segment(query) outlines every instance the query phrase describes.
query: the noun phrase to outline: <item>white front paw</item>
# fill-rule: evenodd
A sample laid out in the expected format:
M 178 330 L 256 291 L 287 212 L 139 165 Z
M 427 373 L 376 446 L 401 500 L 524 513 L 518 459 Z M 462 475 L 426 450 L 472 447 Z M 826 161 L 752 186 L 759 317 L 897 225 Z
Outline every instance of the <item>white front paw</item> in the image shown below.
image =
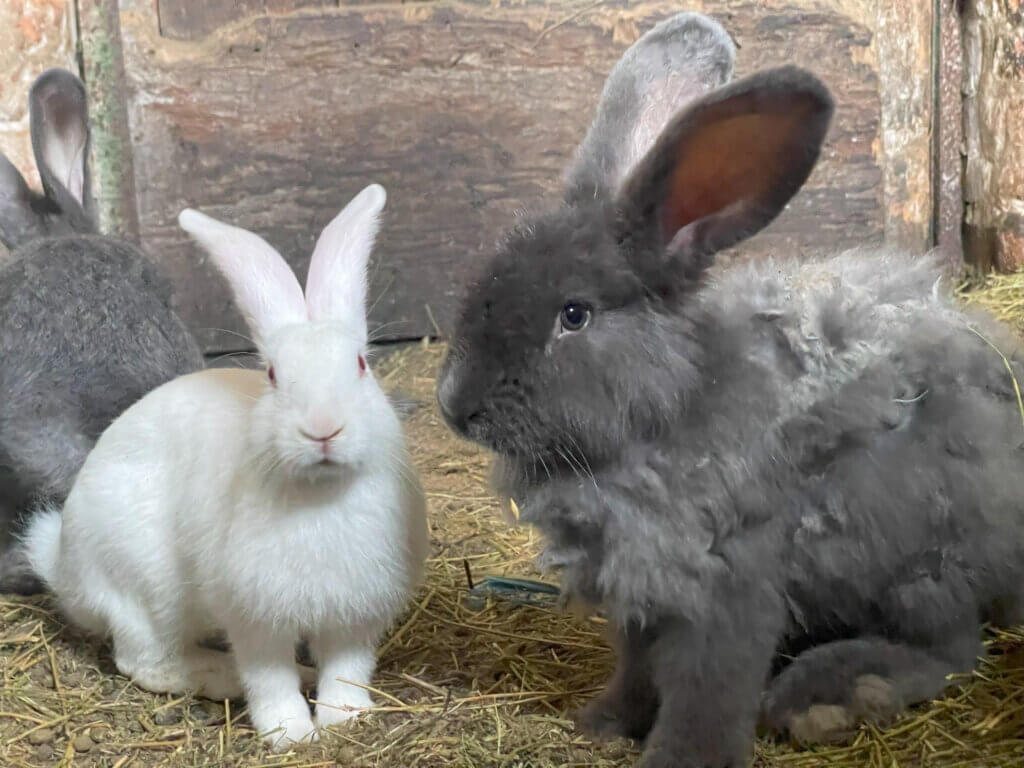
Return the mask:
M 287 706 L 274 709 L 251 711 L 253 724 L 264 740 L 268 744 L 276 751 L 286 751 L 296 744 L 316 741 L 318 737 L 316 728 L 309 713 L 304 697 L 299 708 L 297 701 Z
M 275 752 L 283 752 L 287 751 L 297 744 L 314 742 L 318 740 L 318 734 L 311 718 L 307 716 L 304 722 L 293 720 L 283 724 L 276 729 L 265 734 L 264 739 Z
M 371 700 L 365 692 L 360 692 L 364 695 L 353 694 L 340 701 L 318 702 L 316 708 L 316 723 L 318 728 L 325 728 L 340 725 L 352 720 L 373 705 Z

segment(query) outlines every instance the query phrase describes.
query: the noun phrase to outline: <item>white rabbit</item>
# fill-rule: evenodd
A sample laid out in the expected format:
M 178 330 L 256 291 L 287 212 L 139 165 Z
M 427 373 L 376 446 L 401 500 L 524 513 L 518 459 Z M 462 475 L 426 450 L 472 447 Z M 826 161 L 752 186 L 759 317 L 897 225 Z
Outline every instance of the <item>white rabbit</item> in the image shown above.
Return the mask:
M 156 389 L 127 410 L 99 437 L 62 509 L 43 510 L 27 529 L 23 542 L 33 570 L 53 589 L 66 616 L 86 630 L 112 637 L 117 669 L 143 688 L 158 692 L 199 691 L 213 698 L 246 697 L 254 728 L 277 747 L 316 738 L 316 728 L 341 723 L 372 703 L 366 689 L 375 667 L 375 643 L 405 605 L 421 580 L 428 544 L 423 491 L 410 465 L 399 419 L 366 364 L 366 267 L 385 200 L 384 188 L 371 184 L 325 228 L 312 255 L 305 295 L 286 261 L 260 237 L 186 209 L 178 222 L 199 242 L 228 281 L 267 364 L 266 371 L 213 369 L 181 377 Z M 315 724 L 302 691 L 293 652 L 299 638 L 308 638 L 319 669 Z M 233 655 L 198 647 L 197 642 L 218 629 L 226 633 Z

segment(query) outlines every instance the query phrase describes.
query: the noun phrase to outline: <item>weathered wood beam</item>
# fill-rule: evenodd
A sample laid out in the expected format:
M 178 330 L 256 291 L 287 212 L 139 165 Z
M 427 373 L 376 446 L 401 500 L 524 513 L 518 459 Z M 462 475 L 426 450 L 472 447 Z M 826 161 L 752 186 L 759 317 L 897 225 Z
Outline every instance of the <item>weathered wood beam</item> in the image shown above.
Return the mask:
M 1024 5 L 1016 0 L 966 0 L 964 7 L 964 126 L 966 153 L 964 180 L 965 218 L 964 239 L 967 260 L 980 270 L 1016 271 L 1024 267 Z
M 119 4 L 116 0 L 78 0 L 82 76 L 88 93 L 91 129 L 90 169 L 92 174 L 93 196 L 98 214 L 100 228 L 104 232 L 138 240 L 139 225 L 136 201 L 131 138 L 126 103 L 128 93 L 121 39 Z

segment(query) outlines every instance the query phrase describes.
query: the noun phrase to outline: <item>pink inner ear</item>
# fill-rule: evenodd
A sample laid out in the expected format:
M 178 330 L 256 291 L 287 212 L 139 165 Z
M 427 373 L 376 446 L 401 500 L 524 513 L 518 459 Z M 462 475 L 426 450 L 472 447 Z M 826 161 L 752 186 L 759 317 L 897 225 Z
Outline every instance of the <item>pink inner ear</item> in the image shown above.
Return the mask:
M 687 225 L 737 204 L 764 199 L 784 173 L 787 153 L 794 151 L 793 143 L 801 134 L 798 126 L 807 118 L 806 109 L 793 108 L 787 112 L 749 112 L 722 119 L 710 119 L 693 133 L 688 134 L 677 158 L 662 212 L 662 232 L 667 242 Z

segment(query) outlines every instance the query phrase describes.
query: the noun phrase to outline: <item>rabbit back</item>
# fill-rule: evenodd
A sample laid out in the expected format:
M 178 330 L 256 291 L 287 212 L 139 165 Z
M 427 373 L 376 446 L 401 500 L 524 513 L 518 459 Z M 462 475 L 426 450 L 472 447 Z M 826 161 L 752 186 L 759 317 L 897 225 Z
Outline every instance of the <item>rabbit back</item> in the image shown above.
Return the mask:
M 700 389 L 688 394 L 696 405 L 658 438 L 629 445 L 614 465 L 595 469 L 592 504 L 569 505 L 564 514 L 524 513 L 547 531 L 552 544 L 545 558 L 554 564 L 584 563 L 572 588 L 589 599 L 617 606 L 626 621 L 643 605 L 653 614 L 682 612 L 695 617 L 715 612 L 713 597 L 702 586 L 722 569 L 750 570 L 789 602 L 795 632 L 806 637 L 829 628 L 869 628 L 879 605 L 894 600 L 899 588 L 924 588 L 922 578 L 937 569 L 983 612 L 1018 596 L 1024 575 L 1024 475 L 1019 472 L 1024 426 L 1006 356 L 1018 381 L 1024 380 L 1022 344 L 990 319 L 964 314 L 941 287 L 941 273 L 934 260 L 863 249 L 812 262 L 790 259 L 740 265 L 715 274 L 689 311 L 703 351 Z M 507 489 L 528 499 L 535 491 L 524 478 L 517 488 L 514 477 Z
M 43 188 L 41 194 L 31 189 L 9 159 L 0 156 L 0 241 L 12 252 L 0 270 L 0 354 L 5 363 L 0 374 L 0 457 L 4 498 L 47 497 L 62 501 L 86 453 L 100 432 L 133 401 L 173 376 L 203 367 L 199 349 L 170 306 L 170 286 L 137 248 L 122 240 L 97 235 L 90 211 L 88 158 L 89 132 L 85 85 L 73 72 L 52 68 L 39 75 L 27 96 L 32 147 Z M 4 503 L 4 516 L 24 511 L 24 504 Z
M 142 253 L 124 241 L 96 236 L 40 239 L 20 250 L 19 258 L 0 272 L 0 353 L 5 362 L 0 377 L 4 397 L 0 404 L 0 450 L 10 457 L 13 470 L 38 492 L 61 499 L 66 494 L 86 452 L 103 429 L 131 403 L 170 378 L 203 367 L 200 350 L 170 306 L 168 286 Z
M 11 540 L 21 530 L 37 501 L 62 501 L 97 436 L 124 409 L 148 391 L 176 375 L 203 367 L 201 352 L 171 307 L 169 286 L 140 251 L 125 241 L 98 236 L 91 214 L 88 165 L 89 134 L 85 87 L 76 74 L 55 68 L 39 75 L 28 96 L 32 144 L 43 193 L 32 190 L 12 163 L 0 154 L 0 243 L 11 251 L 0 263 L 0 387 L 0 589 L 30 593 L 37 589 Z
M 737 269 L 706 294 L 707 308 L 720 325 L 747 324 L 747 362 L 732 360 L 723 393 L 710 398 L 705 407 L 732 413 L 736 428 L 761 430 L 761 439 L 746 434 L 746 444 L 769 449 L 762 456 L 786 457 L 788 484 L 778 481 L 779 462 L 764 463 L 760 474 L 764 484 L 746 492 L 768 496 L 781 487 L 780 508 L 789 507 L 778 562 L 789 564 L 787 593 L 820 592 L 806 604 L 865 612 L 843 623 L 865 629 L 871 605 L 895 598 L 885 592 L 900 587 L 920 589 L 930 575 L 975 596 L 983 608 L 1008 596 L 1024 578 L 1024 477 L 1020 472 L 1024 422 L 1014 385 L 1024 378 L 1024 349 L 1012 333 L 985 317 L 968 315 L 953 303 L 936 260 L 862 249 L 808 265 L 792 261 L 782 271 L 770 263 Z M 758 389 L 773 391 L 777 402 L 746 410 L 734 407 Z M 850 594 L 850 601 L 828 601 L 820 591 L 838 583 Z M 750 309 L 739 309 L 736 297 L 749 294 L 754 293 Z

